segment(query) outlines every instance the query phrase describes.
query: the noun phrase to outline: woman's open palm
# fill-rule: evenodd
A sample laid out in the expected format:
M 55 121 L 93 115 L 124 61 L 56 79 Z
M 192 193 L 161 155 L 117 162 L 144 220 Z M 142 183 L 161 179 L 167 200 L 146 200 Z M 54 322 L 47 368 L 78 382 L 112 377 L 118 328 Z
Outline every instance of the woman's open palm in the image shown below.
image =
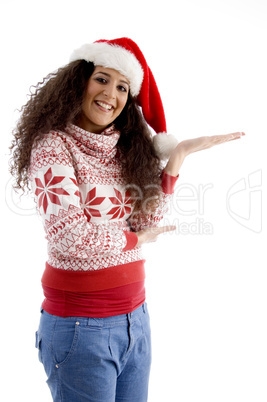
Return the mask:
M 183 151 L 185 155 L 188 155 L 195 152 L 210 148 L 216 145 L 217 145 L 234 140 L 241 138 L 241 137 L 246 134 L 242 132 L 237 132 L 229 134 L 223 135 L 205 136 L 187 140 L 185 140 L 179 143 L 178 147 Z

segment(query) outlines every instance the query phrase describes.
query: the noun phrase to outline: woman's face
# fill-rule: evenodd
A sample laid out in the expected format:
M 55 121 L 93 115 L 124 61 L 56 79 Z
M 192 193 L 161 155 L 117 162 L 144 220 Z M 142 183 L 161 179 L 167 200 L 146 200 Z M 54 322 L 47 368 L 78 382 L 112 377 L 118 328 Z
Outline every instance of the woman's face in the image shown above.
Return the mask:
M 88 82 L 85 95 L 82 106 L 82 113 L 78 123 L 80 127 L 90 132 L 96 133 L 100 133 L 118 117 L 122 111 L 128 99 L 129 87 L 129 82 L 126 77 L 122 75 L 117 71 L 113 69 L 96 66 L 95 69 Z

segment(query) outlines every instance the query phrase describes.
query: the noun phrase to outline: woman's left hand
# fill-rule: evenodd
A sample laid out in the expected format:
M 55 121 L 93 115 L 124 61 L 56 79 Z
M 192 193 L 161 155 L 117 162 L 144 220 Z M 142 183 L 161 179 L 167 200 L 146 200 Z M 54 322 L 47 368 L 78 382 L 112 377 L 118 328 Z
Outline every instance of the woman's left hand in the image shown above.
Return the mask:
M 233 133 L 224 135 L 206 136 L 201 137 L 193 139 L 185 140 L 179 143 L 177 147 L 178 148 L 179 147 L 180 149 L 184 154 L 186 156 L 192 153 L 202 150 L 207 149 L 220 144 L 241 138 L 241 137 L 246 134 L 242 132 L 237 132 Z
M 243 132 L 237 132 L 233 133 L 224 135 L 206 136 L 196 138 L 182 141 L 176 147 L 172 152 L 168 162 L 165 168 L 165 172 L 173 176 L 177 176 L 180 168 L 186 156 L 192 153 L 213 147 L 213 146 L 217 145 L 234 140 L 239 139 L 246 134 Z

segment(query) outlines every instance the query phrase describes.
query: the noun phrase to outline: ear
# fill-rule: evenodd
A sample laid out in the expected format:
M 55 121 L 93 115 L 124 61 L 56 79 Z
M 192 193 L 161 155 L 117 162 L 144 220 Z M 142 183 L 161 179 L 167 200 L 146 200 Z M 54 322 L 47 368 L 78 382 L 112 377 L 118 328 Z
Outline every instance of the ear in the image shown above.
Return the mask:
M 168 160 L 173 149 L 178 145 L 178 141 L 175 136 L 166 134 L 167 133 L 159 133 L 154 136 L 153 137 L 153 144 L 156 152 L 158 156 L 161 160 Z

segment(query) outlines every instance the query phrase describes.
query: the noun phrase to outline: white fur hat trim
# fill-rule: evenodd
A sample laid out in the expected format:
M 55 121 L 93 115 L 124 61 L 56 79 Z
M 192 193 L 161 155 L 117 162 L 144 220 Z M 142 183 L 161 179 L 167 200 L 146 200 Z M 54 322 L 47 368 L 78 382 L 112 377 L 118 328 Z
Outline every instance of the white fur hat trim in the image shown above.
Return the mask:
M 144 75 L 144 73 L 141 65 L 133 53 L 118 45 L 108 44 L 104 42 L 94 42 L 96 43 L 86 44 L 75 50 L 70 57 L 70 61 L 73 61 L 82 59 L 94 63 L 95 66 L 100 66 L 117 70 L 129 80 L 130 84 L 130 91 L 133 96 L 137 96 L 140 91 Z
M 167 133 L 160 133 L 153 136 L 153 144 L 157 154 L 161 160 L 165 160 L 169 159 L 171 153 L 174 148 L 178 145 L 178 141 L 175 136 L 166 134 Z

